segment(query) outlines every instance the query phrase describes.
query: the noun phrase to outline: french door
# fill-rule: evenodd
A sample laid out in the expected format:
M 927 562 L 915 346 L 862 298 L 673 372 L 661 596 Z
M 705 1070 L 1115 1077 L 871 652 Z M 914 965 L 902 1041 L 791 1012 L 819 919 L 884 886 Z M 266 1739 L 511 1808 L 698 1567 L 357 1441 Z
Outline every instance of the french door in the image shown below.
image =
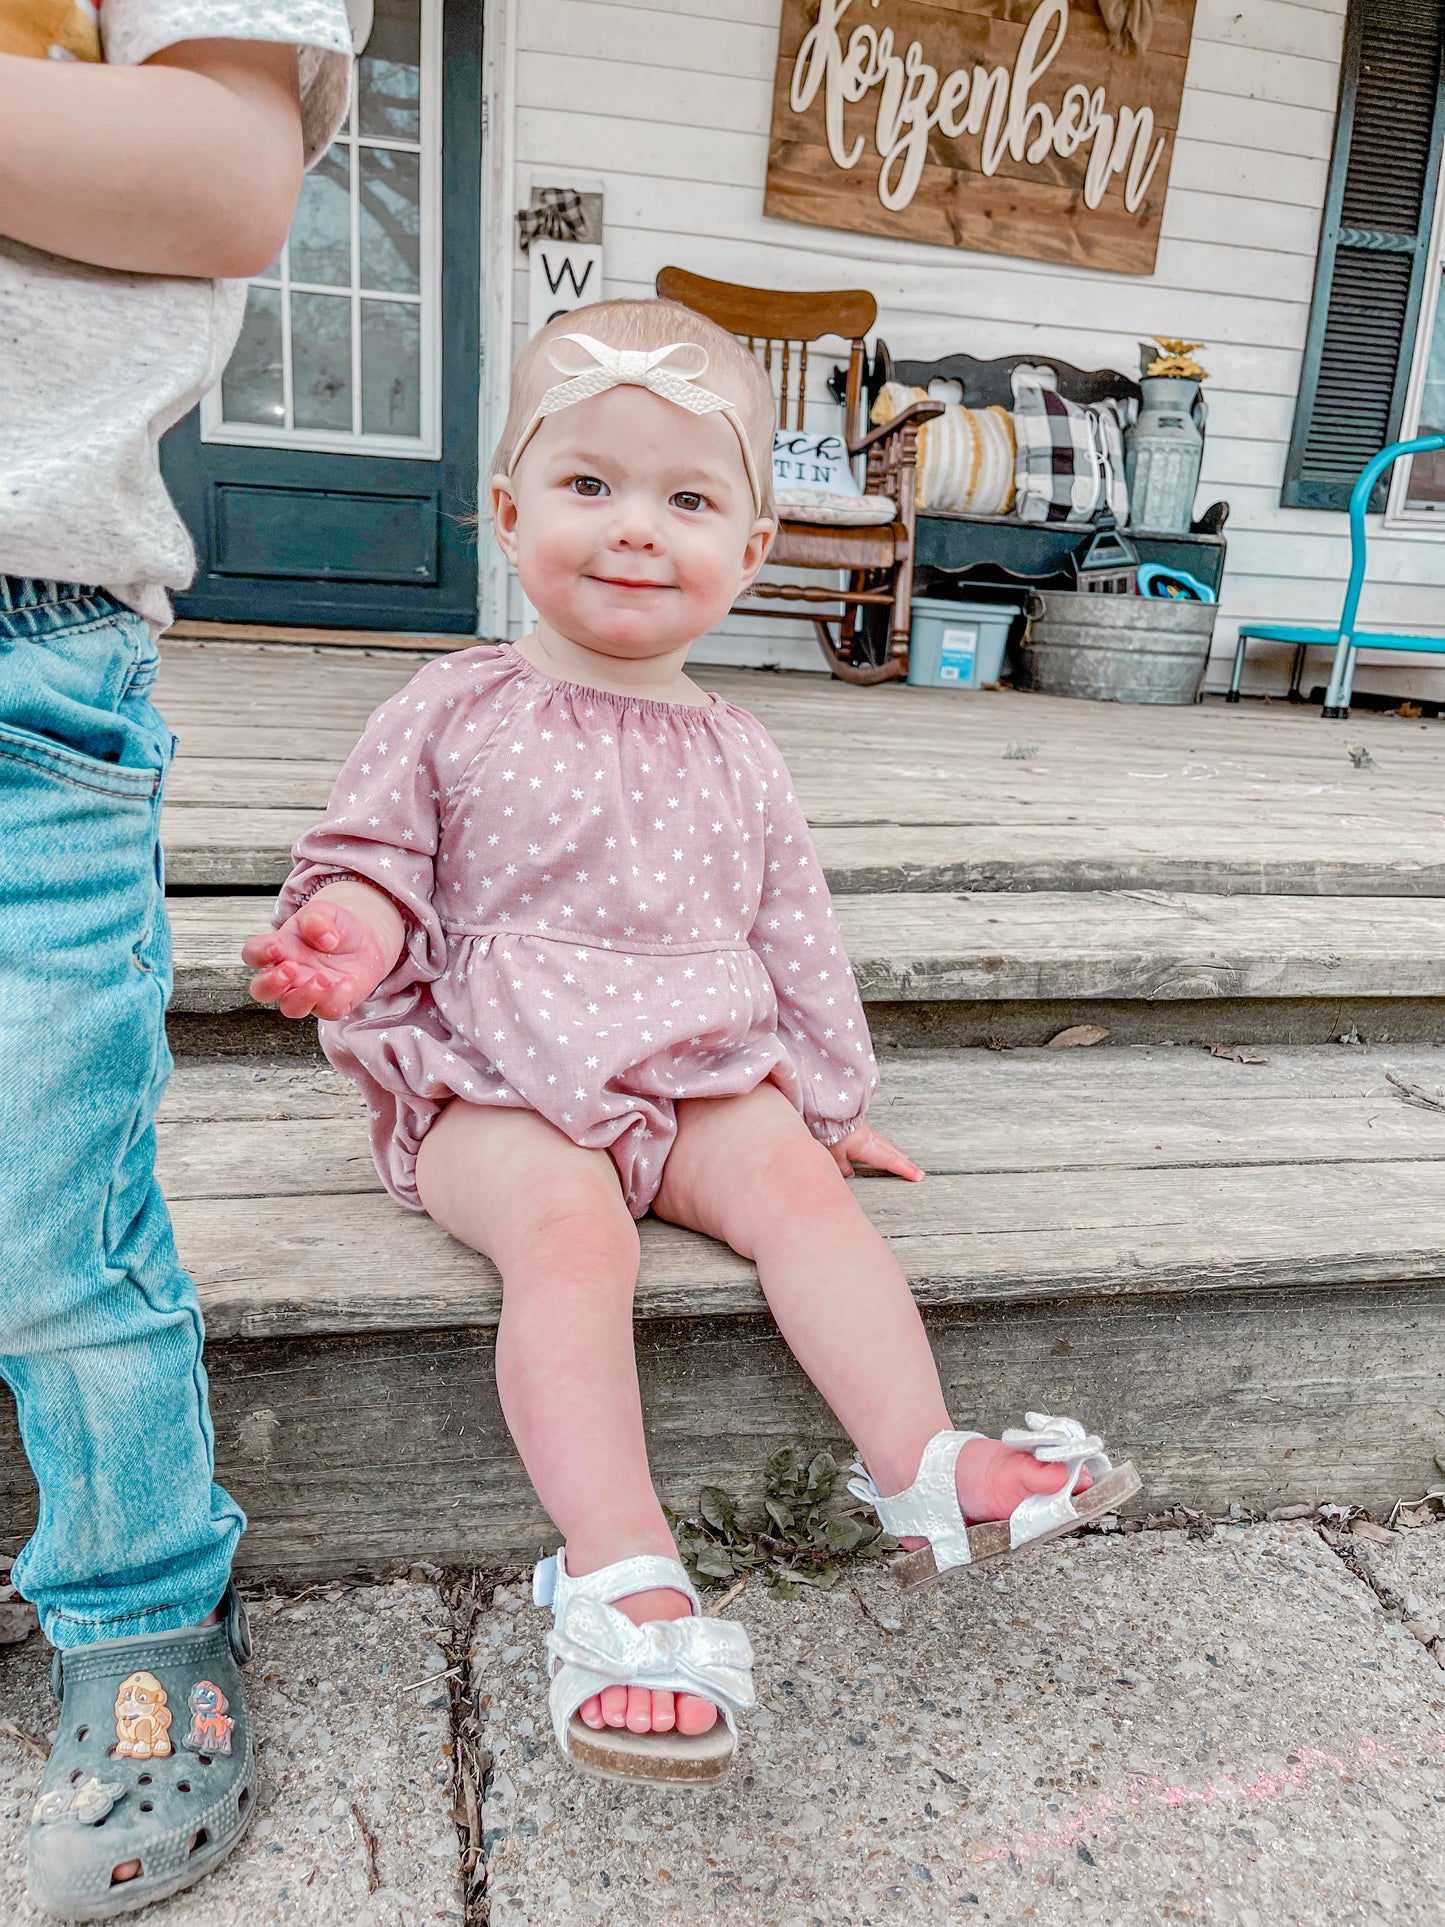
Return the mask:
M 196 542 L 201 568 L 178 613 L 216 620 L 474 633 L 476 624 L 476 549 L 470 519 L 477 509 L 478 448 L 481 90 L 480 0 L 375 0 L 370 30 L 359 52 L 347 125 L 306 181 L 287 245 L 269 269 L 250 283 L 241 338 L 219 385 L 162 443 L 162 468 Z

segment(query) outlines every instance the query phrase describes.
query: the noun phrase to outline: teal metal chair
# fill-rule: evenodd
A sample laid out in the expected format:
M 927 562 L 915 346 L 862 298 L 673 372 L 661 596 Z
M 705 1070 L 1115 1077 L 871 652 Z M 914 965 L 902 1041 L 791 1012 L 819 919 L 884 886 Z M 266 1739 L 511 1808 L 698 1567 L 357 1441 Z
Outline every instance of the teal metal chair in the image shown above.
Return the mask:
M 1290 696 L 1297 699 L 1306 650 L 1313 645 L 1334 650 L 1332 669 L 1323 711 L 1325 719 L 1348 718 L 1356 656 L 1360 647 L 1421 654 L 1445 655 L 1445 637 L 1397 634 L 1358 628 L 1356 618 L 1366 570 L 1366 511 L 1378 478 L 1404 456 L 1445 449 L 1445 434 L 1433 433 L 1386 446 L 1363 469 L 1352 490 L 1349 507 L 1351 564 L 1339 625 L 1334 629 L 1251 621 L 1241 623 L 1227 702 L 1238 703 L 1247 642 L 1256 639 L 1295 644 Z

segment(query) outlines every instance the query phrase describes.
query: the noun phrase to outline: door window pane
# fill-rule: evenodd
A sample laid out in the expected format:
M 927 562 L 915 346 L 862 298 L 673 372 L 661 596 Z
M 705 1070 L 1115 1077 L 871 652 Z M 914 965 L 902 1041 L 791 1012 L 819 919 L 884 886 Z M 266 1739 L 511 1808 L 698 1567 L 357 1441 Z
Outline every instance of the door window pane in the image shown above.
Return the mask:
M 420 136 L 420 0 L 376 0 L 373 29 L 357 66 L 358 130 L 361 136 L 416 141 Z
M 282 332 L 282 298 L 279 290 L 253 286 L 248 291 L 245 315 L 238 345 L 221 379 L 222 418 L 230 422 L 279 426 L 285 417 Z
M 374 28 L 354 77 L 347 125 L 304 182 L 288 241 L 273 264 L 251 284 L 243 340 L 219 390 L 203 402 L 203 437 L 259 445 L 392 454 L 431 461 L 440 450 L 440 163 L 443 0 L 375 0 Z
M 393 292 L 418 292 L 420 285 L 420 159 L 416 153 L 363 147 L 360 151 L 360 193 L 359 226 L 362 287 Z
M 413 437 L 420 433 L 420 309 L 415 303 L 364 300 L 361 305 L 362 427 L 363 433 Z
M 350 299 L 310 294 L 293 294 L 291 301 L 294 424 L 299 429 L 352 429 L 351 306 Z
M 1418 433 L 1445 432 L 1445 288 L 1442 288 L 1437 306 L 1419 414 Z M 1410 478 L 1407 499 L 1408 506 L 1445 510 L 1445 450 L 1414 457 L 1410 464 Z
M 350 288 L 351 280 L 350 155 L 346 145 L 335 144 L 305 179 L 290 237 L 290 275 L 293 282 Z

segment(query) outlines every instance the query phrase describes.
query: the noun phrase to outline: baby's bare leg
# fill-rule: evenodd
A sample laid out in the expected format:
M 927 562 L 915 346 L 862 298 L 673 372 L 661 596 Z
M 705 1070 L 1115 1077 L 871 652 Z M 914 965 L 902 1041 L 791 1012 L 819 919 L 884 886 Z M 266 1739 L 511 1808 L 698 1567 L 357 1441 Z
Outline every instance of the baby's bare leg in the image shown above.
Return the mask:
M 639 1240 L 608 1154 L 580 1148 L 536 1114 L 453 1102 L 425 1136 L 418 1161 L 417 1186 L 428 1213 L 454 1236 L 490 1257 L 503 1275 L 503 1303 L 496 1344 L 496 1377 L 503 1414 L 541 1502 L 565 1538 L 568 1570 L 578 1576 L 637 1553 L 677 1555 L 650 1479 L 642 1421 L 631 1325 Z M 616 1687 L 581 1709 L 590 1724 L 626 1725 L 634 1730 L 706 1730 L 717 1716 L 710 1702 L 684 1697 L 674 1710 L 671 1696 Z M 639 1594 L 617 1605 L 637 1622 L 684 1616 L 691 1608 L 683 1595 L 668 1591 Z
M 776 1086 L 765 1084 L 744 1096 L 688 1101 L 678 1105 L 678 1131 L 654 1210 L 661 1216 L 716 1237 L 755 1262 L 767 1300 L 790 1348 L 858 1448 L 882 1493 L 904 1491 L 915 1480 L 926 1441 L 951 1423 L 926 1333 L 903 1273 L 831 1157 Z M 1028 1492 L 1057 1489 L 1067 1473 L 993 1441 L 979 1440 L 965 1448 L 958 1461 L 958 1489 L 964 1512 L 972 1520 L 1006 1517 Z

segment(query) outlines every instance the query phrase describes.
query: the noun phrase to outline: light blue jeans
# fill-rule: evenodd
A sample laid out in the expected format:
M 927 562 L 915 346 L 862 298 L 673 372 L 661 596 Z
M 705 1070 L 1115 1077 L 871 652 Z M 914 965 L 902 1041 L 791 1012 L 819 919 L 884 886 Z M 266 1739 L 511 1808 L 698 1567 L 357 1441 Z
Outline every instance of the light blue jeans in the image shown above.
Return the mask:
M 160 795 L 174 740 L 147 696 L 159 662 L 146 622 L 99 591 L 0 577 L 0 1374 L 15 1393 L 22 1439 L 40 1490 L 38 1525 L 13 1568 L 15 1586 L 38 1606 L 45 1634 L 59 1647 L 194 1625 L 220 1601 L 245 1519 L 215 1483 L 198 1299 L 176 1255 L 170 1220 L 154 1174 L 155 1112 L 172 1067 L 163 1025 L 172 974 L 159 845 Z

